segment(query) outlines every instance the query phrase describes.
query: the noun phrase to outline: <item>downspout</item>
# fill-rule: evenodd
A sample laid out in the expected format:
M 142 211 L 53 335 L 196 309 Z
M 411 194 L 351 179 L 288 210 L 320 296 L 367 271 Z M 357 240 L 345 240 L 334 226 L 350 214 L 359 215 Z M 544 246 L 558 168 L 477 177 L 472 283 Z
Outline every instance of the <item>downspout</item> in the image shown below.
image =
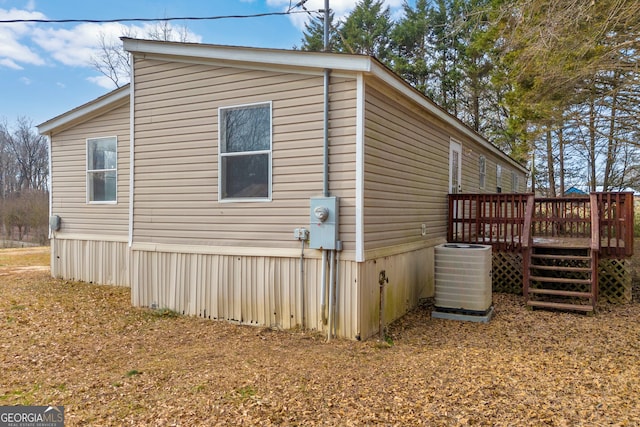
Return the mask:
M 323 129 L 324 151 L 323 186 L 323 196 L 328 198 L 329 194 L 329 132 L 328 128 L 329 116 L 329 91 L 330 69 L 324 69 L 324 93 L 324 110 L 323 119 L 324 125 Z M 329 0 L 324 0 L 324 34 L 323 49 L 324 53 L 329 52 L 329 23 L 330 15 Z
M 328 279 L 329 285 L 329 293 L 328 308 L 325 302 L 327 281 L 326 267 L 328 254 L 328 250 L 323 250 L 322 256 L 321 291 L 321 307 L 323 324 L 327 324 L 327 339 L 330 340 L 335 328 L 335 297 L 334 292 L 337 288 L 336 265 L 336 249 L 330 251 L 329 264 L 330 262 L 330 270 Z M 324 69 L 323 74 L 323 94 L 324 98 L 323 103 L 323 197 L 330 197 L 329 186 L 329 88 L 331 69 Z M 324 0 L 324 51 L 329 52 L 329 27 L 330 11 L 329 0 Z M 325 318 L 325 309 L 327 313 Z
M 339 301 L 339 288 L 338 286 L 340 274 L 340 270 L 339 263 L 340 259 L 339 256 L 342 249 L 342 241 L 338 241 L 336 244 L 335 257 L 335 275 L 334 284 L 335 288 L 333 306 L 333 335 L 337 337 L 337 320 L 336 322 L 338 312 L 337 301 Z
M 305 242 L 304 237 L 301 241 L 300 267 L 300 273 L 301 295 L 300 297 L 301 301 L 301 325 L 303 329 L 306 327 L 305 314 L 305 283 L 304 260 L 304 250 Z
M 328 321 L 327 317 L 325 313 L 326 309 L 326 282 L 327 252 L 326 250 L 322 250 L 322 256 L 321 279 L 321 312 L 322 324 L 326 325 Z
M 335 278 L 335 271 L 334 267 L 335 263 L 335 257 L 336 251 L 331 249 L 330 254 L 330 262 L 329 285 L 329 301 L 328 316 L 327 339 L 329 342 L 331 338 L 333 330 L 333 322 L 335 321 L 333 317 L 333 309 L 335 305 L 333 301 L 334 296 Z
M 323 197 L 329 197 L 329 147 L 328 124 L 329 96 L 329 87 L 330 69 L 324 69 L 323 95 L 324 99 L 323 104 Z M 323 324 L 330 324 L 328 317 L 325 313 L 326 309 L 326 302 L 325 300 L 327 291 L 326 287 L 327 281 L 327 265 L 328 251 L 323 249 L 322 254 L 321 287 L 321 315 Z M 329 297 L 329 312 L 331 309 L 331 300 Z M 331 290 L 331 274 L 329 280 L 329 286 Z
M 329 89 L 330 69 L 324 69 L 323 74 L 323 197 L 329 197 L 329 136 L 328 127 L 329 105 Z M 322 256 L 321 281 L 321 315 L 322 323 L 326 325 L 329 322 L 326 314 L 326 295 L 327 291 L 326 287 L 327 281 L 327 250 L 322 249 Z M 324 52 L 328 51 L 329 41 L 328 19 L 329 15 L 329 0 L 325 0 L 324 48 Z
M 324 140 L 323 149 L 323 196 L 328 198 L 329 194 L 329 133 L 328 129 L 329 115 L 329 88 L 330 70 L 325 68 L 324 73 L 324 94 L 323 131 L 323 142 Z

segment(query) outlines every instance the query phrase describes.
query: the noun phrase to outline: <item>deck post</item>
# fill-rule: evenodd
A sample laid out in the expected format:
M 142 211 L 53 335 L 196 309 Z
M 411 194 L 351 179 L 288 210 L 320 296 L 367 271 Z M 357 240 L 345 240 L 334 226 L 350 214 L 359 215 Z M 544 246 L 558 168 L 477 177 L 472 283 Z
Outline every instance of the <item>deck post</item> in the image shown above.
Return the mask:
M 531 193 L 527 198 L 522 235 L 522 239 L 521 243 L 522 247 L 523 275 L 523 295 L 525 299 L 525 304 L 529 299 L 530 270 L 532 235 L 531 231 L 535 200 L 535 196 Z
M 598 299 L 599 288 L 598 283 L 599 280 L 598 273 L 599 255 L 601 243 L 601 237 L 599 208 L 598 197 L 596 193 L 590 193 L 590 200 L 591 226 L 591 285 L 592 303 L 594 311 L 595 311 Z

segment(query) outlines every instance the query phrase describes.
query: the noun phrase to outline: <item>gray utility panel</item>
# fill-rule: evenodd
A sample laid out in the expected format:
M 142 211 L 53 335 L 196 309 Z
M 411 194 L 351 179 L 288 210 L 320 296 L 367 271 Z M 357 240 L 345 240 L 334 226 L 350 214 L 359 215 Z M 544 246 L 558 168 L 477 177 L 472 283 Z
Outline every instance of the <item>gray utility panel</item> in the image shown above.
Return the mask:
M 310 200 L 310 233 L 309 247 L 313 249 L 322 249 L 331 250 L 336 249 L 338 238 L 338 229 L 339 207 L 338 198 L 334 196 L 330 197 L 312 197 Z

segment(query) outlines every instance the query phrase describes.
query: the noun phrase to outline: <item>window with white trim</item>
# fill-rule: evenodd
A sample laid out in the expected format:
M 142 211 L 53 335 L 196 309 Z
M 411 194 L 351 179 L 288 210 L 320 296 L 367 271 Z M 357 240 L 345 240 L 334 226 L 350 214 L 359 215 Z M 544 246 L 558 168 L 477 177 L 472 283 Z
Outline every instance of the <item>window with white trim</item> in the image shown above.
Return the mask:
M 480 189 L 484 189 L 486 184 L 486 159 L 484 155 L 480 155 L 479 158 L 479 187 Z
M 117 137 L 104 137 L 102 138 L 93 138 L 87 139 L 87 203 L 117 203 Z
M 517 174 L 517 173 L 512 171 L 511 176 L 511 178 L 512 192 L 515 193 L 519 192 L 519 177 Z
M 271 199 L 272 119 L 272 106 L 270 102 L 265 103 L 219 108 L 219 200 L 234 201 L 267 201 Z
M 501 194 L 502 190 L 502 169 L 501 165 L 496 165 L 496 192 Z

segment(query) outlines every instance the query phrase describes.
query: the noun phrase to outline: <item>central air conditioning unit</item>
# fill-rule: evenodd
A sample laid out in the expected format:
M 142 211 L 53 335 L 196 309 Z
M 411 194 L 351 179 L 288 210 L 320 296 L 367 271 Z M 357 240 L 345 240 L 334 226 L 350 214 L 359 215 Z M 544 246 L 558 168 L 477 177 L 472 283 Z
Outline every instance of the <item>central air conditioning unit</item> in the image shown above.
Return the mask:
M 492 310 L 492 247 L 487 245 L 447 243 L 435 247 L 435 309 L 431 317 L 450 318 L 459 320 L 488 321 Z M 443 313 L 456 315 L 452 316 L 440 315 Z

